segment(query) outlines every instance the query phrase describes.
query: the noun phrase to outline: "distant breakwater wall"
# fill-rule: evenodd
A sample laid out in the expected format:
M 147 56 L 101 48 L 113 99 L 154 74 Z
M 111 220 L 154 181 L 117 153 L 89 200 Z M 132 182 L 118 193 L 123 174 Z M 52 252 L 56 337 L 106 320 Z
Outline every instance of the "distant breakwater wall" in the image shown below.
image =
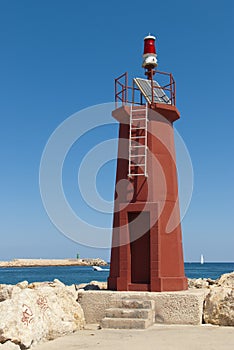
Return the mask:
M 104 266 L 108 265 L 107 262 L 102 259 L 97 258 L 91 259 L 93 258 L 86 258 L 82 259 L 16 259 L 9 261 L 0 261 L 0 267 L 4 268 L 5 267 L 33 267 L 52 266 Z

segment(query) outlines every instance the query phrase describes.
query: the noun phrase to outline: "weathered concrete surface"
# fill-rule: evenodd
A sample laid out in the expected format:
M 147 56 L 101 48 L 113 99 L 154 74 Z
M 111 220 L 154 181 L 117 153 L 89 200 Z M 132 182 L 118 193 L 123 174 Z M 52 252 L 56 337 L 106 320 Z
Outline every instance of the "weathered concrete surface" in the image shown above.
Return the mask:
M 203 301 L 208 290 L 201 290 L 192 290 L 176 292 L 127 292 L 105 291 L 78 291 L 78 300 L 84 312 L 85 318 L 87 323 L 100 323 L 105 316 L 106 309 L 118 307 L 122 300 L 127 298 L 134 299 L 153 300 L 155 303 L 155 323 L 172 324 L 189 324 L 198 325 L 202 323 Z
M 152 325 L 152 322 L 147 318 L 148 319 L 130 318 L 104 318 L 101 323 L 101 327 L 103 328 L 118 329 L 145 329 Z
M 34 350 L 57 350 L 61 349 L 68 350 L 76 350 L 81 349 L 92 350 L 96 349 L 107 350 L 143 350 L 196 350 L 200 349 L 211 350 L 233 350 L 234 346 L 234 327 L 220 327 L 208 325 L 197 326 L 165 325 L 155 325 L 145 330 L 113 330 L 107 329 L 97 330 L 97 325 L 76 333 L 72 335 L 66 336 L 35 347 Z
M 154 301 L 150 300 L 132 299 L 126 299 L 121 302 L 116 308 L 110 308 L 105 311 L 105 316 L 102 320 L 100 324 L 102 328 L 123 329 L 145 329 L 151 326 L 155 323 L 155 310 L 154 312 L 155 306 Z

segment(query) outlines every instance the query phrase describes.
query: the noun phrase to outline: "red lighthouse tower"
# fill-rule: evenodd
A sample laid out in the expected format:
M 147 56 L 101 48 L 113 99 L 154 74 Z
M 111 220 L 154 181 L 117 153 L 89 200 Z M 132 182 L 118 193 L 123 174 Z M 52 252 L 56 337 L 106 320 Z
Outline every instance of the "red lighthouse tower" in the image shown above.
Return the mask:
M 119 121 L 119 138 L 115 198 L 110 274 L 108 281 L 108 288 L 112 290 L 125 291 L 174 291 L 187 289 L 187 280 L 184 274 L 184 268 L 178 194 L 178 187 L 175 154 L 173 124 L 180 116 L 176 106 L 175 82 L 172 75 L 164 72 L 156 71 L 157 59 L 154 36 L 148 35 L 144 40 L 143 68 L 148 79 L 134 78 L 131 87 L 128 83 L 127 72 L 115 80 L 115 91 L 116 109 L 112 112 L 113 117 Z M 159 84 L 161 79 L 164 84 Z

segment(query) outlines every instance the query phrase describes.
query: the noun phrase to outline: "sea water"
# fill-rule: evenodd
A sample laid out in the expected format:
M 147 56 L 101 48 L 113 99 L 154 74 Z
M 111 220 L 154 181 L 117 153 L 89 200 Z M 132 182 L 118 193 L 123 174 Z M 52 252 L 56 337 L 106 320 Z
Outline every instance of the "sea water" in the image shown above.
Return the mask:
M 91 266 L 53 266 L 49 267 L 35 267 L 13 268 L 0 268 L 0 284 L 15 284 L 26 279 L 29 282 L 35 282 L 52 281 L 56 278 L 68 285 L 74 284 L 87 283 L 93 280 L 98 281 L 106 281 L 109 275 L 109 271 L 94 271 Z M 185 263 L 185 273 L 188 278 L 210 278 L 215 279 L 219 278 L 222 274 L 234 271 L 234 263 L 205 263 L 202 265 L 199 263 Z

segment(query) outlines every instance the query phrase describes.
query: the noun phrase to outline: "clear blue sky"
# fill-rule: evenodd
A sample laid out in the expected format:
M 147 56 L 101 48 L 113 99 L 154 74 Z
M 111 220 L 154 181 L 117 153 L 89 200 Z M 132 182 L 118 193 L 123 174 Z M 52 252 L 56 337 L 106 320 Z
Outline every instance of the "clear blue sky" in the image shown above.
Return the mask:
M 190 207 L 182 223 L 185 261 L 196 261 L 203 252 L 207 261 L 234 261 L 234 217 L 233 213 L 234 203 L 234 139 L 233 135 L 234 123 L 233 103 L 234 89 L 234 69 L 233 30 L 234 12 L 232 0 L 162 1 L 152 1 L 152 7 L 142 1 L 102 1 L 52 0 L 48 1 L 14 0 L 0 0 L 0 114 L 1 118 L 0 139 L 1 144 L 0 221 L 1 244 L 0 249 L 0 260 L 22 257 L 74 257 L 78 251 L 84 257 L 100 256 L 107 259 L 110 251 L 93 249 L 81 246 L 64 237 L 51 223 L 41 201 L 38 180 L 40 160 L 46 142 L 56 127 L 72 114 L 86 107 L 113 101 L 114 91 L 113 79 L 126 70 L 134 76 L 143 76 L 141 64 L 143 37 L 150 32 L 157 36 L 158 57 L 160 70 L 173 72 L 177 83 L 177 105 L 182 117 L 175 125 L 188 147 L 194 168 L 194 192 Z M 105 185 L 104 197 L 112 198 L 115 172 L 113 163 L 108 170 L 109 180 L 102 183 L 99 178 L 100 193 Z M 73 192 L 66 181 L 67 191 Z M 75 206 L 76 197 L 70 199 Z M 68 168 L 73 172 L 71 163 Z

